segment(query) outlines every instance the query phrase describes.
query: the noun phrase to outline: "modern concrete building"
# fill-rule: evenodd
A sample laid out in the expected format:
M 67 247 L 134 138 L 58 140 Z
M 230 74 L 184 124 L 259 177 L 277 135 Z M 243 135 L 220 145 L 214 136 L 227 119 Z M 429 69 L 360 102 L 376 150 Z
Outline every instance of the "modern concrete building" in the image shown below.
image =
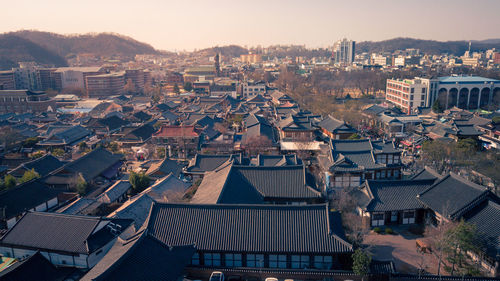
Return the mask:
M 437 101 L 442 110 L 454 107 L 455 106 L 462 109 L 497 109 L 500 105 L 500 80 L 493 79 L 475 76 L 461 76 L 455 75 L 446 77 L 432 78 L 419 78 L 400 80 L 388 79 L 386 87 L 386 100 L 390 101 L 409 114 L 414 112 L 417 107 L 431 107 L 437 99 Z
M 0 71 L 0 90 L 14 90 L 15 88 L 15 76 L 13 71 Z
M 40 113 L 45 112 L 49 110 L 55 110 L 55 101 L 47 96 L 45 92 L 34 92 L 26 90 L 0 90 L 0 114 L 13 113 Z
M 85 83 L 87 91 L 87 96 L 90 98 L 102 97 L 106 97 L 123 94 L 125 82 L 125 72 L 116 72 L 114 73 L 104 74 L 87 76 L 85 79 Z
M 103 74 L 104 72 L 101 67 L 63 67 L 57 69 L 54 73 L 54 82 L 56 90 L 69 89 L 67 88 L 74 89 L 85 89 L 85 77 L 95 75 Z
M 126 70 L 125 71 L 125 82 L 126 84 L 130 80 L 134 86 L 136 91 L 139 92 L 143 92 L 145 88 L 146 85 L 151 84 L 151 74 L 149 71 L 141 69 L 128 69 Z
M 332 56 L 335 62 L 335 64 L 344 65 L 350 65 L 354 61 L 355 47 L 355 41 L 348 40 L 345 38 L 343 39 L 338 41 L 334 44 Z

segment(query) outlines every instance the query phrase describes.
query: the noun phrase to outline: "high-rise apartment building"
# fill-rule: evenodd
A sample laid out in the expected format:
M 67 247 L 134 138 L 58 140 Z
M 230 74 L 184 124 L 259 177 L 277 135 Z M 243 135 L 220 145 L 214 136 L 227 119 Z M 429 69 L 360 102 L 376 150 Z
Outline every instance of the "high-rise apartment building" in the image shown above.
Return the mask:
M 335 43 L 333 48 L 332 59 L 334 60 L 335 64 L 344 65 L 349 65 L 353 63 L 355 54 L 355 41 L 349 40 L 348 41 L 345 37 L 344 39 L 340 40 Z

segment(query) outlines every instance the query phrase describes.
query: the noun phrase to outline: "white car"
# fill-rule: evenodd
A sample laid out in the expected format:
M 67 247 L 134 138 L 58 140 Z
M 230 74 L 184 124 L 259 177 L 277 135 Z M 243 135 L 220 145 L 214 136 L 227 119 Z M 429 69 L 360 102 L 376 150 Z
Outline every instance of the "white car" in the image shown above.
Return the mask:
M 224 274 L 222 272 L 218 271 L 213 271 L 211 275 L 209 281 L 224 281 Z
M 264 280 L 266 281 L 278 281 L 278 279 L 273 277 L 269 277 Z

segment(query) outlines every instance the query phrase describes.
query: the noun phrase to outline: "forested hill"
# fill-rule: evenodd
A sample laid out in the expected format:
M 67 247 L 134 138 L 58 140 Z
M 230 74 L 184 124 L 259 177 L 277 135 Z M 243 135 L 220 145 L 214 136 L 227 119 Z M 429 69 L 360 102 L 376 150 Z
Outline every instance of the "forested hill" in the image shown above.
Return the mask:
M 442 54 L 446 53 L 456 55 L 462 55 L 469 48 L 469 41 L 444 41 L 446 42 L 439 41 L 408 38 L 395 38 L 393 39 L 375 42 L 369 41 L 360 42 L 356 44 L 356 53 L 369 52 L 393 52 L 396 50 L 402 50 L 410 48 L 420 49 L 421 53 L 434 54 Z M 487 39 L 489 40 L 476 41 L 472 41 L 471 50 L 474 51 L 482 51 L 493 48 L 500 49 L 500 39 Z

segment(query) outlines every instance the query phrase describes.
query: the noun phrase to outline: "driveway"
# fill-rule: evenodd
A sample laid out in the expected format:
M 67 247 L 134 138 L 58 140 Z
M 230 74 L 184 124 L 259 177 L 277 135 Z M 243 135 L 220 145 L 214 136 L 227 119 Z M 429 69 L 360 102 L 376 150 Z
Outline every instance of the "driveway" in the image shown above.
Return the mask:
M 378 260 L 393 260 L 397 271 L 403 273 L 417 273 L 419 267 L 432 274 L 436 274 L 438 261 L 432 254 L 422 254 L 416 251 L 416 239 L 420 237 L 403 230 L 395 229 L 398 234 L 391 235 L 387 234 L 381 234 L 371 233 L 365 236 L 364 242 L 368 247 L 368 251 L 372 254 L 372 258 Z

